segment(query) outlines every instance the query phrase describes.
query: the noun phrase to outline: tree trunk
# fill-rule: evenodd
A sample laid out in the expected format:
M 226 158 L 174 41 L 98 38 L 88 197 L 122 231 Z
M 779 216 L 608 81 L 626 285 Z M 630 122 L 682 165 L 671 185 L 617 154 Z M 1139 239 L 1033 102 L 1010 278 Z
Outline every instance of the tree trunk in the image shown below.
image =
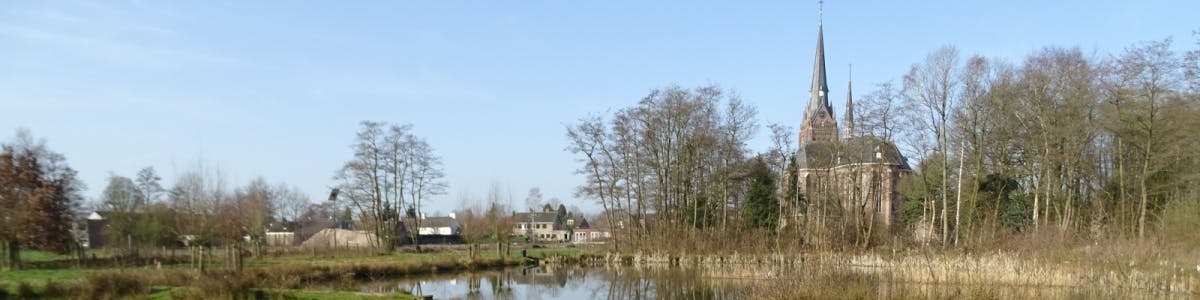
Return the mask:
M 1146 157 L 1144 163 L 1143 161 L 1142 175 L 1140 179 L 1140 188 L 1141 192 L 1138 225 L 1138 235 L 1139 239 L 1144 239 L 1145 237 L 1146 218 L 1147 214 L 1148 192 L 1147 181 L 1148 181 L 1150 160 L 1151 156 L 1149 151 L 1151 151 L 1150 142 L 1147 142 L 1146 151 Z
M 13 240 L 9 240 L 7 243 L 7 253 L 8 267 L 14 270 L 21 269 L 20 254 L 20 245 L 17 241 Z
M 960 228 L 960 221 L 962 202 L 962 180 L 965 157 L 964 159 L 965 151 L 965 141 L 960 141 L 960 154 L 959 158 L 960 162 L 958 170 L 958 176 L 956 186 L 957 195 L 956 196 L 956 206 L 954 226 L 954 245 L 959 246 Z
M 945 117 L 943 116 L 939 143 L 943 160 L 941 166 L 942 170 L 941 193 L 939 196 L 941 201 L 942 239 L 942 248 L 948 245 L 950 230 L 949 232 L 948 199 L 948 190 L 949 156 L 947 144 L 948 144 L 946 134 Z

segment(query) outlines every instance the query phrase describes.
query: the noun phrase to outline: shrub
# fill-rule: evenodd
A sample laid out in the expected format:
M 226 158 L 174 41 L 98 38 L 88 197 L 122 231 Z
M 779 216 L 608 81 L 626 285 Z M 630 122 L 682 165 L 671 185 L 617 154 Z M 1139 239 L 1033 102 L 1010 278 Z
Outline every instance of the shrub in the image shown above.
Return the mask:
M 37 297 L 37 295 L 34 291 L 31 285 L 27 282 L 21 281 L 18 286 L 17 296 L 22 299 L 31 299 Z
M 99 272 L 88 275 L 87 279 L 87 298 L 94 299 L 112 299 L 139 294 L 145 294 L 148 290 L 150 280 L 146 278 L 129 273 L 121 272 Z
M 1180 199 L 1167 204 L 1163 212 L 1161 228 L 1162 239 L 1172 248 L 1181 249 L 1193 249 L 1200 240 L 1200 222 L 1200 199 Z
M 71 295 L 78 294 L 79 286 L 75 284 L 66 284 L 53 280 L 46 280 L 44 288 L 41 296 L 48 298 L 64 298 Z
M 238 276 L 234 273 L 226 276 L 211 277 L 207 277 L 198 284 L 199 288 L 206 293 L 206 296 L 221 297 L 231 297 L 240 299 L 249 294 L 250 290 L 254 285 L 254 281 L 245 277 Z

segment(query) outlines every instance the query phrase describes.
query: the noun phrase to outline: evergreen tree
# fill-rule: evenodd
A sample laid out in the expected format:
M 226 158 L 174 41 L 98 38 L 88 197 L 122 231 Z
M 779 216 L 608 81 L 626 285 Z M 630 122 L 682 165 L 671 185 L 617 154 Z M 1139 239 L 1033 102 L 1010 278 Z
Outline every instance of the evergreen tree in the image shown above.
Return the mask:
M 776 189 L 775 180 L 768 166 L 762 158 L 759 157 L 753 160 L 749 173 L 749 177 L 750 183 L 747 191 L 746 202 L 744 209 L 745 219 L 748 226 L 755 228 L 766 228 L 771 229 L 775 228 L 778 221 L 778 199 L 775 193 Z

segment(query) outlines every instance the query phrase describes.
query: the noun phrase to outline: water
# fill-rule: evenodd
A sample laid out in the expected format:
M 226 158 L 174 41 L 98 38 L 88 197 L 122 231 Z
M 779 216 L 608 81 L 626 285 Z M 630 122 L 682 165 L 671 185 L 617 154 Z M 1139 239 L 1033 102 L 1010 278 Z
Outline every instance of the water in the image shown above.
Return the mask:
M 1102 290 L 1091 288 L 944 285 L 890 282 L 880 270 L 864 270 L 848 269 L 816 272 L 805 270 L 779 268 L 762 272 L 759 268 L 737 271 L 720 268 L 692 268 L 666 267 L 643 269 L 628 267 L 603 268 L 599 267 L 542 266 L 538 267 L 358 283 L 355 289 L 367 293 L 391 293 L 406 291 L 416 295 L 429 295 L 436 299 L 745 299 L 768 298 L 782 299 L 801 298 L 989 298 L 1012 299 L 1125 299 L 1148 298 L 1186 298 L 1193 295 L 1165 294 L 1126 290 Z M 769 279 L 743 276 L 750 273 L 769 274 Z
M 617 268 L 589 268 L 558 266 L 541 266 L 445 276 L 433 276 L 422 278 L 360 283 L 360 291 L 370 293 L 390 293 L 400 291 L 408 291 L 416 295 L 430 295 L 437 299 L 732 299 L 739 298 L 740 293 L 735 289 L 724 288 L 711 284 L 696 273 L 674 268 L 655 270 L 639 270 L 627 267 Z

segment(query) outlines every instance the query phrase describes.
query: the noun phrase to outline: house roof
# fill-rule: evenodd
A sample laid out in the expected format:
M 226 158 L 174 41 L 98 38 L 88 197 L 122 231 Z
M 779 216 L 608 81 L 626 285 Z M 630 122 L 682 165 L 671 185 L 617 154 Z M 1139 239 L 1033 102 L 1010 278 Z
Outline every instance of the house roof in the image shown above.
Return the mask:
M 568 220 L 574 220 L 574 224 L 575 228 L 579 229 L 584 228 L 590 228 L 590 226 L 588 222 L 585 218 L 576 216 L 578 217 L 569 218 Z
M 449 227 L 454 227 L 458 225 L 458 220 L 454 218 L 446 217 L 427 217 L 427 218 L 420 220 L 420 227 L 426 228 Z
M 514 218 L 517 222 L 548 223 L 553 223 L 557 221 L 557 213 L 551 212 L 522 212 L 520 213 L 515 213 Z

